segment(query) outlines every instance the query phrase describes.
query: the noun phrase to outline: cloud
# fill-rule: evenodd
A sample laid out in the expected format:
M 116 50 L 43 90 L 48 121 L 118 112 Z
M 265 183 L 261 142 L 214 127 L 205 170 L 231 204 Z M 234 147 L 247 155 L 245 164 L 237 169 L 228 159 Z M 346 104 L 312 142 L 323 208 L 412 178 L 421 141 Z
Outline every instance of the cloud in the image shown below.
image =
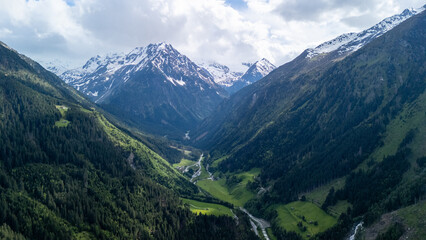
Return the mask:
M 330 39 L 345 32 L 358 31 L 374 24 L 385 17 L 401 12 L 405 8 L 413 6 L 418 7 L 423 4 L 423 0 L 319 0 L 199 0 L 193 1 L 181 0 L 7 0 L 0 0 L 0 40 L 30 57 L 41 60 L 62 59 L 66 62 L 82 64 L 91 56 L 112 52 L 125 52 L 135 47 L 157 42 L 169 42 L 182 53 L 196 61 L 216 61 L 237 69 L 241 67 L 241 62 L 253 62 L 263 57 L 270 59 L 275 65 L 280 65 L 290 60 L 305 49 Z
M 323 20 L 328 17 L 330 12 L 336 14 L 336 12 L 340 15 L 344 15 L 355 11 L 360 12 L 368 10 L 375 10 L 382 1 L 380 0 L 318 0 L 314 1 L 308 0 L 284 0 L 275 10 L 286 20 L 293 20 L 312 21 Z
M 84 27 L 78 24 L 73 17 L 69 5 L 62 1 L 50 0 L 43 0 L 39 1 L 29 0 L 13 0 L 15 1 L 0 0 L 0 28 L 9 29 L 8 35 L 0 35 L 3 41 L 12 47 L 31 56 L 47 56 L 61 54 L 67 56 L 78 55 L 81 43 L 85 43 L 86 45 L 90 45 L 90 41 L 93 37 Z

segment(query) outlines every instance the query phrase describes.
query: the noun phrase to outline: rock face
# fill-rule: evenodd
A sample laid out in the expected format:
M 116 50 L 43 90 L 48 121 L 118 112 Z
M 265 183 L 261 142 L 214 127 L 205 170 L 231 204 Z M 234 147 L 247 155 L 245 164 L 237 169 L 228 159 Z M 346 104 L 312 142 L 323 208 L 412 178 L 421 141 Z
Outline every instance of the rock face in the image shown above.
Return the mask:
M 273 64 L 268 61 L 268 60 L 264 58 L 252 64 L 245 63 L 244 65 L 249 67 L 245 73 L 241 72 L 234 72 L 230 70 L 227 66 L 216 63 L 208 64 L 199 64 L 204 68 L 211 74 L 217 84 L 223 87 L 229 94 L 233 94 L 242 88 L 251 84 L 259 80 L 267 75 L 276 68 Z
M 231 94 L 235 93 L 236 92 L 244 87 L 254 83 L 266 76 L 276 68 L 276 66 L 269 62 L 267 59 L 264 58 L 260 60 L 251 65 L 249 69 L 239 78 L 234 82 L 232 86 L 228 87 L 226 90 Z
M 112 54 L 104 57 L 98 56 L 91 58 L 83 67 L 65 72 L 60 76 L 64 81 L 85 94 L 93 101 L 102 106 L 110 112 L 145 131 L 156 134 L 170 134 L 176 136 L 181 136 L 189 129 L 211 113 L 227 94 L 220 86 L 215 83 L 213 77 L 204 69 L 198 66 L 185 56 L 181 54 L 169 44 L 161 43 L 159 44 L 151 44 L 146 47 L 136 48 L 127 54 Z
M 210 73 L 216 83 L 226 89 L 233 86 L 233 84 L 245 73 L 241 72 L 236 72 L 231 70 L 228 66 L 217 63 L 213 62 L 215 63 L 202 63 L 198 65 L 204 68 L 204 69 Z

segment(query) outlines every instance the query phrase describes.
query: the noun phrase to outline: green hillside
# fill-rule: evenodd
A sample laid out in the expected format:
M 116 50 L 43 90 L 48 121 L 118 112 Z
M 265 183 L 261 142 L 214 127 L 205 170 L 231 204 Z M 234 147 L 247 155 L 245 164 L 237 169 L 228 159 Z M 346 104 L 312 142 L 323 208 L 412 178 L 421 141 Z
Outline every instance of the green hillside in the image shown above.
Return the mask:
M 194 194 L 197 188 L 187 181 L 162 158 L 136 138 L 131 136 L 124 130 L 113 125 L 91 104 L 51 73 L 45 70 L 36 63 L 1 44 L 0 49 L 0 226 L 0 238 L 13 239 L 200 239 L 215 239 L 216 235 L 224 239 L 254 239 L 253 233 L 249 230 L 248 222 L 243 221 L 237 226 L 232 218 L 227 216 L 196 216 L 181 201 L 178 194 Z
M 194 143 L 209 149 L 213 162 L 218 162 L 216 169 L 227 176 L 255 168 L 261 168 L 260 181 L 263 186 L 272 186 L 271 190 L 258 198 L 253 198 L 244 205 L 252 212 L 263 213 L 264 217 L 272 220 L 278 218 L 279 212 L 268 209 L 270 205 L 294 203 L 302 196 L 335 217 L 337 222 L 312 233 L 323 232 L 316 235 L 314 239 L 341 239 L 348 232 L 354 222 L 362 219 L 367 226 L 377 221 L 382 214 L 412 204 L 425 197 L 424 161 L 426 154 L 426 111 L 425 107 L 426 85 L 426 56 L 425 52 L 426 32 L 426 12 L 409 19 L 357 51 L 342 59 L 321 56 L 321 60 L 312 65 L 307 64 L 303 54 L 291 62 L 282 66 L 263 79 L 237 93 L 219 107 L 217 111 L 198 128 Z M 276 236 L 285 236 L 290 228 L 281 223 L 285 230 Z M 280 231 L 275 224 L 275 232 Z

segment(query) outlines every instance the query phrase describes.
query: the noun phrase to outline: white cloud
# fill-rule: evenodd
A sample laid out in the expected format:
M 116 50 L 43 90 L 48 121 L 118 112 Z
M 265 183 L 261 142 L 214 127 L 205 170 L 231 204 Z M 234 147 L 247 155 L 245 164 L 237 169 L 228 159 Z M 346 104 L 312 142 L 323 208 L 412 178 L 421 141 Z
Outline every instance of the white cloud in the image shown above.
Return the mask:
M 181 52 L 196 61 L 207 61 L 212 60 L 238 68 L 241 62 L 252 62 L 265 56 L 279 66 L 294 57 L 306 48 L 311 47 L 345 32 L 358 31 L 372 25 L 386 17 L 400 12 L 406 7 L 420 7 L 424 1 L 416 0 L 322 0 L 315 1 L 305 0 L 242 0 L 247 7 L 234 9 L 223 0 L 76 0 L 72 1 L 58 0 L 0 0 L 0 40 L 29 56 L 39 60 L 60 59 L 81 64 L 91 56 L 108 52 L 127 51 L 135 47 L 157 42 L 169 42 Z M 232 5 L 243 5 L 234 0 Z

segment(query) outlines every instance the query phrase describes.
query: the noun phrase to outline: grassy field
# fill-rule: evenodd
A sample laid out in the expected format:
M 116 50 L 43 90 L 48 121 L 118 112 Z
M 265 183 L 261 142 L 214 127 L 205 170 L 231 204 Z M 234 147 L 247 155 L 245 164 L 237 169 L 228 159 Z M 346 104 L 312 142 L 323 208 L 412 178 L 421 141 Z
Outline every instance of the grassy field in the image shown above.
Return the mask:
M 190 166 L 195 164 L 197 162 L 193 161 L 187 159 L 183 159 L 178 163 L 173 164 L 173 166 L 174 168 L 186 166 Z
M 235 174 L 236 176 L 241 178 L 243 180 L 235 186 L 231 188 L 227 187 L 225 178 L 220 179 L 215 181 L 207 180 L 208 179 L 198 181 L 197 185 L 209 193 L 213 196 L 223 201 L 228 202 L 236 206 L 242 206 L 249 200 L 255 196 L 255 193 L 251 192 L 247 190 L 246 186 L 249 180 L 251 180 L 255 177 L 260 173 L 260 169 L 252 169 L 251 171 Z
M 317 188 L 309 192 L 302 194 L 300 194 L 306 196 L 306 201 L 310 202 L 315 204 L 316 206 L 321 207 L 325 200 L 331 188 L 334 187 L 335 191 L 336 191 L 343 188 L 345 183 L 345 178 L 338 178 L 340 179 L 336 179 L 331 182 L 327 184 Z M 328 212 L 333 216 L 338 218 L 339 217 L 341 213 L 345 213 L 346 212 L 348 207 L 352 207 L 352 206 L 349 202 L 345 201 L 338 201 L 336 205 L 328 207 Z
M 166 186 L 174 189 L 178 189 L 182 188 L 181 184 L 185 182 L 183 175 L 174 168 L 164 159 L 141 142 L 127 135 L 108 121 L 105 117 L 100 114 L 96 112 L 92 112 L 96 116 L 101 127 L 103 127 L 111 141 L 125 150 L 130 152 L 137 156 L 137 161 L 133 162 L 137 167 L 143 161 L 149 162 L 148 166 L 152 168 L 145 172 L 150 175 L 153 179 Z M 142 169 L 145 171 L 146 169 Z
M 426 149 L 424 146 L 424 137 L 426 134 L 426 124 L 424 124 L 426 107 L 426 93 L 423 93 L 415 103 L 405 106 L 402 112 L 394 119 L 390 122 L 386 129 L 385 135 L 383 139 L 384 143 L 382 147 L 377 148 L 367 161 L 364 161 L 359 168 L 364 169 L 368 169 L 367 162 L 372 160 L 380 162 L 384 157 L 396 154 L 399 145 L 405 137 L 408 132 L 415 126 L 419 126 L 416 130 L 416 138 L 410 146 L 413 151 L 412 154 L 412 158 L 417 158 L 426 155 Z M 423 137 L 423 141 L 419 140 L 419 138 Z
M 323 232 L 337 223 L 337 219 L 329 215 L 313 203 L 309 202 L 304 202 L 298 201 L 283 205 L 276 205 L 272 206 L 278 213 L 278 222 L 280 226 L 289 231 L 293 231 L 301 235 L 304 239 L 308 239 L 308 235 L 312 236 L 320 232 Z M 297 226 L 300 221 L 306 227 L 306 231 L 302 232 L 301 228 Z M 317 225 L 313 224 L 317 221 Z M 304 216 L 305 220 L 302 220 Z
M 201 166 L 202 170 L 200 176 L 196 179 L 205 179 L 209 178 L 209 175 L 204 166 L 204 165 L 201 164 Z
M 216 168 L 218 167 L 219 163 L 226 159 L 228 156 L 224 156 L 224 157 L 218 159 L 214 161 L 211 165 L 211 167 Z
M 68 126 L 70 122 L 69 121 L 65 119 L 66 115 L 67 110 L 68 112 L 68 107 L 66 106 L 60 105 L 56 105 L 56 108 L 60 111 L 62 118 L 58 121 L 55 122 L 55 126 L 58 127 L 66 127 Z
M 346 213 L 348 208 L 353 208 L 352 204 L 350 203 L 346 200 L 342 201 L 338 201 L 336 204 L 336 205 L 328 207 L 328 212 L 332 215 L 337 218 L 343 213 Z
M 213 215 L 217 216 L 222 215 L 233 216 L 233 214 L 229 208 L 222 205 L 210 203 L 202 202 L 194 200 L 188 199 L 182 199 L 182 202 L 189 205 L 191 211 L 196 214 L 200 214 Z
M 318 206 L 320 207 L 324 202 L 329 192 L 332 187 L 336 190 L 342 189 L 345 183 L 345 178 L 338 178 L 340 179 L 336 179 L 331 182 L 327 184 L 317 188 L 309 192 L 303 194 L 301 194 L 306 196 L 307 201 L 310 201 L 314 203 Z

